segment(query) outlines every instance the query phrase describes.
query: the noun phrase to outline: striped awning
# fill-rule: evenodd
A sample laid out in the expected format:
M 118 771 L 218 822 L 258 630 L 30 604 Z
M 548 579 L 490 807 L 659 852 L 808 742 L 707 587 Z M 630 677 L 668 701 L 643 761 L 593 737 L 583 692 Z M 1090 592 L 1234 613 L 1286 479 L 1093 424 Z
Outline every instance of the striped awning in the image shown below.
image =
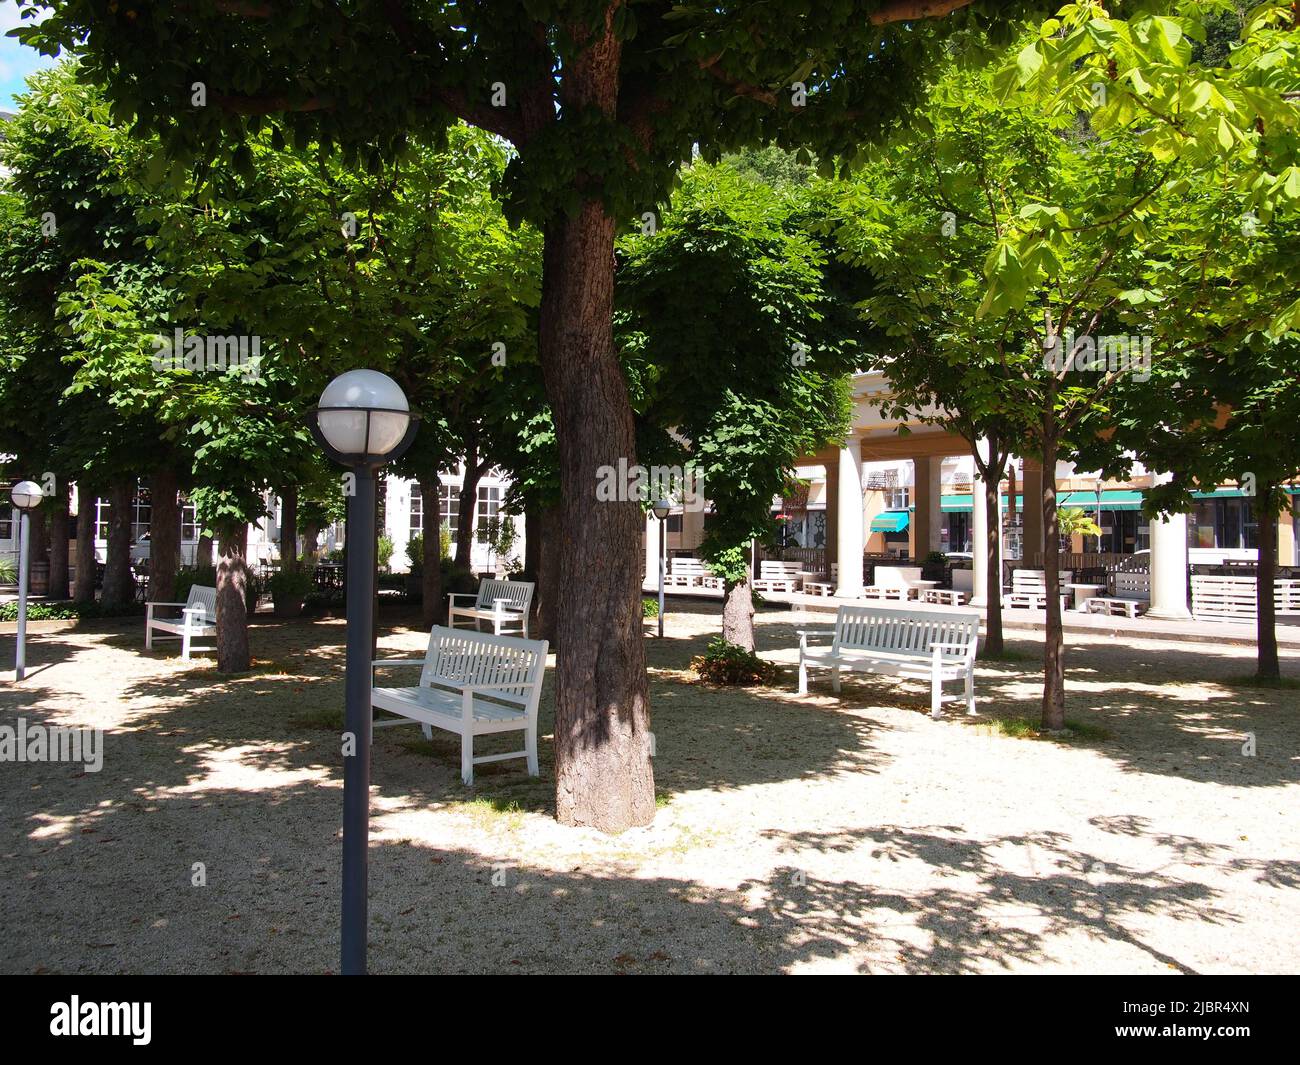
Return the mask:
M 902 532 L 908 528 L 910 516 L 908 511 L 886 511 L 873 518 L 870 527 L 871 532 Z

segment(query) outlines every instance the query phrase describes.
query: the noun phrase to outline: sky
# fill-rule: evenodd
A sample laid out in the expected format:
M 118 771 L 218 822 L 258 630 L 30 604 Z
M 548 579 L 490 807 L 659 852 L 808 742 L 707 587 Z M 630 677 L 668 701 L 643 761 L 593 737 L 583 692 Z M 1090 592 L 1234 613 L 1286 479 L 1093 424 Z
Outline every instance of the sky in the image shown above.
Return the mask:
M 24 79 L 34 70 L 54 65 L 55 60 L 20 44 L 15 39 L 0 35 L 0 110 L 15 110 L 14 97 L 24 90 Z M 19 18 L 19 7 L 16 0 L 0 0 L 0 34 L 4 34 L 26 21 Z

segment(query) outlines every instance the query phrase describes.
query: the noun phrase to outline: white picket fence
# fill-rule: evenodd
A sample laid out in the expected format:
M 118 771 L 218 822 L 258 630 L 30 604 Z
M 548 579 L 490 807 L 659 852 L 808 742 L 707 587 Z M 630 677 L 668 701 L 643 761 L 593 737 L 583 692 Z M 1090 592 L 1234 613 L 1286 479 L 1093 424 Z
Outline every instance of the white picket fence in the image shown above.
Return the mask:
M 1198 619 L 1252 622 L 1257 613 L 1256 579 L 1252 576 L 1193 575 L 1191 579 L 1192 593 L 1192 613 Z M 1300 614 L 1300 580 L 1279 578 L 1274 581 L 1274 602 L 1278 616 Z

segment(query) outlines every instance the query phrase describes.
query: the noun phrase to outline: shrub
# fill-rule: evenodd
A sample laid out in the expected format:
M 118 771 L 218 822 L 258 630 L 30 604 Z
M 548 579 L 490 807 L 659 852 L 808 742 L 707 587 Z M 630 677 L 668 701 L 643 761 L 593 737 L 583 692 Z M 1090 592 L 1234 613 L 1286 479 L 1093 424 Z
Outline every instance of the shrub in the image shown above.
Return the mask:
M 643 600 L 643 618 L 657 618 L 659 615 L 658 601 L 654 598 L 645 597 Z
M 423 569 L 423 561 L 424 539 L 422 534 L 418 534 L 409 538 L 406 549 L 406 553 L 409 565 L 409 570 L 412 575 L 422 575 Z
M 267 582 L 269 592 L 273 599 L 296 599 L 305 597 L 314 587 L 314 578 L 311 568 L 300 568 L 293 571 L 279 570 L 271 574 Z
M 733 686 L 748 686 L 773 682 L 779 674 L 779 669 L 776 665 L 737 645 L 729 643 L 721 637 L 713 637 L 704 654 L 692 660 L 691 667 L 704 680 L 713 684 Z
M 91 619 L 96 618 L 138 616 L 145 612 L 144 604 L 136 602 L 126 603 L 106 609 L 98 601 L 87 604 L 66 601 L 62 602 L 28 602 L 27 618 L 31 621 Z M 12 622 L 17 620 L 17 601 L 0 604 L 0 622 Z
M 0 585 L 13 585 L 17 583 L 17 567 L 15 561 L 9 558 L 0 558 Z
M 389 567 L 394 549 L 393 541 L 386 535 L 382 535 L 378 537 L 377 546 L 377 561 L 379 569 L 387 571 Z

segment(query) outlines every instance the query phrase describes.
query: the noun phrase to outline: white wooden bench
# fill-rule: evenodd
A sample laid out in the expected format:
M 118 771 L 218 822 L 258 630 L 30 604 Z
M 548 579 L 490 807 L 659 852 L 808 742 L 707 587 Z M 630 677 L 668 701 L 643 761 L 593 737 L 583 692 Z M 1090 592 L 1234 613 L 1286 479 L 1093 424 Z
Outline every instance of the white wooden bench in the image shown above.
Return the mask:
M 216 649 L 212 646 L 198 647 L 192 642 L 197 638 L 216 635 L 216 588 L 192 584 L 185 603 L 147 602 L 146 607 L 145 649 L 152 649 L 154 639 L 180 639 L 182 643 L 182 660 L 189 662 L 192 650 L 208 651 Z M 155 617 L 155 608 L 181 609 L 180 617 Z M 155 630 L 163 635 L 154 636 Z
M 461 736 L 461 774 L 465 785 L 472 785 L 474 765 L 518 758 L 525 758 L 530 776 L 538 776 L 537 733 L 538 708 L 549 643 L 439 627 L 432 628 L 425 658 L 374 660 L 373 668 L 401 665 L 423 665 L 417 687 L 377 687 L 372 680 L 371 707 L 398 715 L 398 720 L 372 720 L 372 727 L 387 727 L 417 723 L 428 739 L 435 727 Z M 512 731 L 524 732 L 523 750 L 477 757 L 473 753 L 473 737 Z
M 1089 613 L 1120 614 L 1134 619 L 1142 609 L 1149 605 L 1150 593 L 1150 573 L 1134 571 L 1118 571 L 1112 574 L 1113 584 L 1113 594 L 1106 596 L 1094 596 L 1088 599 L 1085 604 Z
M 689 588 L 698 586 L 710 589 L 720 589 L 723 585 L 722 578 L 714 575 L 703 560 L 692 557 L 680 556 L 671 560 L 669 572 L 665 574 L 665 587 L 680 587 Z
M 963 698 L 969 714 L 975 714 L 974 664 L 978 638 L 979 613 L 975 611 L 942 611 L 876 606 L 842 605 L 838 610 L 830 648 L 810 648 L 808 639 L 826 635 L 816 630 L 800 630 L 798 694 L 806 694 L 808 668 L 830 668 L 834 690 L 840 692 L 840 670 L 869 672 L 931 682 L 931 715 L 938 718 L 943 697 L 942 683 L 956 679 L 964 682 Z
M 1044 570 L 1016 569 L 1012 574 L 1012 589 L 1005 602 L 1009 607 L 1026 607 L 1032 609 L 1046 609 L 1046 580 Z M 1072 581 L 1073 571 L 1065 570 L 1058 574 L 1058 591 L 1062 604 L 1062 611 L 1067 609 L 1069 593 L 1063 590 L 1065 585 Z
M 753 589 L 759 591 L 793 593 L 799 591 L 802 584 L 801 565 L 798 561 L 760 561 L 760 577 L 752 582 Z
M 914 586 L 912 582 L 921 580 L 921 567 L 882 566 L 876 565 L 873 574 L 873 584 L 863 589 L 863 598 L 904 601 L 908 599 Z
M 819 596 L 828 597 L 833 596 L 838 585 L 838 563 L 830 563 L 829 582 L 818 579 L 821 575 L 812 575 L 804 574 L 802 588 L 805 593 Z M 809 579 L 810 575 L 814 579 Z
M 1255 576 L 1192 575 L 1191 579 L 1192 613 L 1196 619 L 1233 621 L 1252 623 L 1257 617 L 1257 585 Z M 1280 578 L 1274 580 L 1274 605 L 1276 614 L 1280 616 L 1300 615 L 1300 580 Z
M 535 583 L 490 579 L 483 579 L 475 596 L 468 593 L 449 593 L 448 626 L 456 628 L 458 618 L 468 618 L 474 631 L 478 631 L 480 621 L 492 623 L 494 634 L 499 636 L 509 631 L 520 632 L 526 638 L 529 633 L 529 615 Z M 474 599 L 473 605 L 457 606 L 457 599 Z
M 966 592 L 954 589 L 931 588 L 924 591 L 924 602 L 935 604 L 961 607 L 966 601 L 968 596 Z

